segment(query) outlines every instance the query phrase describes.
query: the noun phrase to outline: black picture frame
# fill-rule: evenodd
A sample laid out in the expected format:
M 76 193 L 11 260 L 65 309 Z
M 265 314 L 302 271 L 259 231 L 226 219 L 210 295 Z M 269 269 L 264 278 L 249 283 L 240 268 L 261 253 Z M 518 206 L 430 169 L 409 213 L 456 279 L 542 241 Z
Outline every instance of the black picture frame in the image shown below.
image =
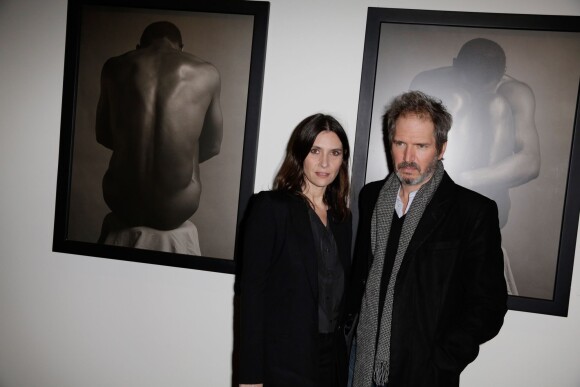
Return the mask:
M 218 1 L 187 2 L 176 0 L 68 0 L 61 127 L 53 241 L 53 251 L 80 255 L 225 273 L 235 273 L 235 254 L 238 229 L 254 188 L 255 171 L 269 13 L 269 1 Z M 200 208 L 207 206 L 205 217 L 197 225 L 203 256 L 198 256 L 108 245 L 97 242 L 103 217 L 109 210 L 103 200 L 100 186 L 111 152 L 95 141 L 94 117 L 99 90 L 100 72 L 106 59 L 135 49 L 145 25 L 166 19 L 178 26 L 183 37 L 184 49 L 212 63 L 220 71 L 224 138 L 220 154 L 207 162 L 213 162 L 204 177 L 205 163 L 201 164 L 203 187 Z M 204 249 L 202 230 L 211 240 L 210 249 Z M 224 151 L 226 137 L 231 135 L 228 151 Z M 223 159 L 214 162 L 223 152 Z
M 352 194 L 354 225 L 358 219 L 357 209 L 358 193 L 365 183 L 383 178 L 388 170 L 380 128 L 380 121 L 385 108 L 393 97 L 410 89 L 413 77 L 424 71 L 442 66 L 451 66 L 453 56 L 465 41 L 479 37 L 496 41 L 504 48 L 507 59 L 507 74 L 514 71 L 522 76 L 536 94 L 536 122 L 541 115 L 542 125 L 536 123 L 542 157 L 539 177 L 523 186 L 510 189 L 512 208 L 520 206 L 517 213 L 510 212 L 507 222 L 519 222 L 511 234 L 502 227 L 504 243 L 516 239 L 522 249 L 544 248 L 545 234 L 553 233 L 551 253 L 541 255 L 539 267 L 519 275 L 526 280 L 527 292 L 508 296 L 508 308 L 513 310 L 567 317 L 580 206 L 580 111 L 578 103 L 580 40 L 580 17 L 566 16 L 455 12 L 385 8 L 369 8 L 368 12 L 353 161 Z M 559 177 L 558 184 L 540 178 L 547 176 Z M 548 202 L 540 195 L 542 191 L 551 191 Z M 552 52 L 560 56 L 553 61 L 548 61 Z M 528 228 L 532 224 L 536 234 L 528 233 Z M 377 172 L 373 172 L 374 165 L 381 164 Z M 543 214 L 554 217 L 549 222 Z M 543 51 L 549 45 L 553 51 Z M 532 267 L 536 262 L 525 261 Z M 530 197 L 525 206 L 523 198 Z M 552 81 L 553 87 L 545 86 Z

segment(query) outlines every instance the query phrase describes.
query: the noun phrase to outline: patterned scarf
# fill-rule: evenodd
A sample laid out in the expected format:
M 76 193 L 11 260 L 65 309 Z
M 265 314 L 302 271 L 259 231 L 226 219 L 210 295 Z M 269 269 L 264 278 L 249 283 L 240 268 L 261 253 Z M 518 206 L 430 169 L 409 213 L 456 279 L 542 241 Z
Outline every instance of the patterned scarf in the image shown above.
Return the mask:
M 393 305 L 396 279 L 409 243 L 426 207 L 430 201 L 440 183 L 444 173 L 442 162 L 438 160 L 434 173 L 430 180 L 419 189 L 404 220 L 393 267 L 388 285 L 381 318 L 381 324 L 378 328 L 379 295 L 387 244 L 396 200 L 401 183 L 395 173 L 391 174 L 380 191 L 371 220 L 371 245 L 373 253 L 373 261 L 368 277 L 365 292 L 363 296 L 357 333 L 357 341 L 356 358 L 353 387 L 369 387 L 373 380 L 377 386 L 385 386 L 389 379 L 390 343 Z

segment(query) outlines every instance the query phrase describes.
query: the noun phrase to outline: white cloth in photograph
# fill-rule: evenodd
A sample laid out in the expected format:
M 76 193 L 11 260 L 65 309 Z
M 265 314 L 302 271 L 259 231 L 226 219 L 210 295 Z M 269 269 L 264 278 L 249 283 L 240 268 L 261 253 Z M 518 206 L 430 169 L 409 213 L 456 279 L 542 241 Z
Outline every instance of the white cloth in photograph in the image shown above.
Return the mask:
M 183 254 L 200 256 L 201 254 L 198 233 L 196 226 L 190 221 L 185 221 L 182 225 L 175 229 L 171 230 L 158 230 L 153 228 L 141 226 L 133 227 L 119 227 L 119 220 L 111 213 L 105 217 L 103 228 L 105 232 L 103 243 L 109 245 L 119 246 Z

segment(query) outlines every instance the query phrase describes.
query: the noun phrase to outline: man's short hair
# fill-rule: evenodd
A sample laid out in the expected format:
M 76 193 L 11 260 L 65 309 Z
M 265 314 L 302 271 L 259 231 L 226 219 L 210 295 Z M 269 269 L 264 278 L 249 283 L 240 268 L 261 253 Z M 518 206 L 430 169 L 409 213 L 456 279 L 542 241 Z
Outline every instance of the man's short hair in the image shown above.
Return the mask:
M 442 150 L 444 145 L 447 141 L 447 136 L 452 124 L 452 117 L 441 101 L 420 91 L 409 91 L 394 98 L 383 117 L 382 125 L 383 133 L 383 139 L 387 152 L 392 142 L 395 131 L 395 125 L 398 118 L 411 114 L 416 115 L 420 118 L 428 119 L 433 122 L 435 129 L 436 148 L 439 155 Z
M 155 22 L 148 25 L 143 32 L 140 41 L 140 47 L 145 47 L 149 46 L 152 42 L 158 39 L 166 38 L 180 46 L 182 45 L 182 37 L 180 31 L 173 23 L 166 21 L 161 21 L 159 22 Z

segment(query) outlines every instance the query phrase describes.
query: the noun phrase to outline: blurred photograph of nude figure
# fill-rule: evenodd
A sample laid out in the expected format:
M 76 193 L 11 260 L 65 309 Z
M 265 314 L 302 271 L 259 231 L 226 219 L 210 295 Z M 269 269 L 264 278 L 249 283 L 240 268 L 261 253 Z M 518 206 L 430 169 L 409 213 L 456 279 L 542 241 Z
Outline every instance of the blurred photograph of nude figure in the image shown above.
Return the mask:
M 538 177 L 541 163 L 538 131 L 535 121 L 535 98 L 532 89 L 525 83 L 506 73 L 506 55 L 502 47 L 494 41 L 483 38 L 475 38 L 464 43 L 450 66 L 437 68 L 419 73 L 411 82 L 410 89 L 438 96 L 453 115 L 454 123 L 449 134 L 451 146 L 447 150 L 444 161 L 446 168 L 457 183 L 474 190 L 494 200 L 498 205 L 500 224 L 502 228 L 506 225 L 511 207 L 510 189 L 525 184 Z M 504 247 L 504 270 L 509 294 L 518 295 L 517 285 L 510 264 L 509 252 Z

